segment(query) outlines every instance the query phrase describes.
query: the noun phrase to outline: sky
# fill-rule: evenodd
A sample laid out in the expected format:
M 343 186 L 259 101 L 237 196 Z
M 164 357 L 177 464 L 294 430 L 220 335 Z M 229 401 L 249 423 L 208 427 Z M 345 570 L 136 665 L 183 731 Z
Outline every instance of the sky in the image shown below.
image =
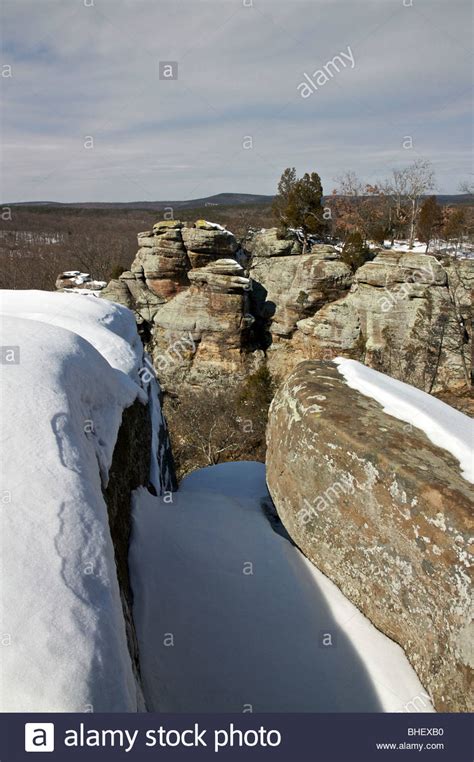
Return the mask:
M 284 167 L 295 166 L 298 173 L 318 171 L 327 194 L 337 185 L 337 177 L 349 169 L 371 184 L 389 176 L 392 170 L 424 157 L 434 163 L 439 193 L 457 193 L 460 182 L 472 180 L 472 112 L 471 107 L 472 13 L 470 0 L 2 0 L 1 119 L 2 202 L 45 200 L 66 202 L 183 200 L 225 192 L 273 194 Z

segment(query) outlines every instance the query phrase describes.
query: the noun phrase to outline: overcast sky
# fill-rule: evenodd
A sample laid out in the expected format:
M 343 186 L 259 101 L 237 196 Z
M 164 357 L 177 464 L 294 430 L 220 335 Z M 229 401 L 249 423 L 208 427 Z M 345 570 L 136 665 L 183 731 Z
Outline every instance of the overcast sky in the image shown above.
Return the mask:
M 424 156 L 434 162 L 439 192 L 457 192 L 460 181 L 471 178 L 471 2 L 462 0 L 2 0 L 2 108 L 2 200 L 111 201 L 189 199 L 221 192 L 273 193 L 283 168 L 294 165 L 299 173 L 314 169 L 321 175 L 325 192 L 331 192 L 339 173 L 351 168 L 371 183 L 389 174 L 392 169 Z M 328 80 L 302 97 L 300 85 L 341 52 L 347 53 L 338 72 L 330 65 Z M 178 80 L 159 79 L 159 62 L 178 62 Z

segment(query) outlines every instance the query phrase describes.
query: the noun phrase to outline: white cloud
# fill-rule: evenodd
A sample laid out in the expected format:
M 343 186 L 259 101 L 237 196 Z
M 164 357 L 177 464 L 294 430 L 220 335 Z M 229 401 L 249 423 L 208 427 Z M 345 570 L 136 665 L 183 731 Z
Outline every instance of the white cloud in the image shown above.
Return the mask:
M 440 165 L 440 190 L 454 192 L 469 166 L 470 116 L 466 92 L 469 86 L 470 10 L 469 0 L 413 0 L 413 7 L 404 7 L 403 0 L 253 0 L 253 8 L 238 0 L 98 0 L 89 8 L 80 0 L 3 0 L 4 51 L 3 60 L 12 66 L 13 77 L 2 79 L 5 114 L 3 125 L 3 199 L 99 200 L 170 199 L 228 191 L 272 193 L 284 166 L 320 170 L 326 190 L 331 190 L 333 178 L 349 166 L 370 180 L 388 173 L 391 166 L 414 159 L 400 147 L 404 136 L 412 135 L 416 151 Z M 304 73 L 313 71 L 350 45 L 354 52 L 355 68 L 348 67 L 305 101 L 296 89 Z M 158 80 L 158 60 L 178 61 L 180 75 L 175 83 Z M 253 136 L 254 150 L 242 150 L 243 136 Z M 84 136 L 94 136 L 94 150 L 83 149 Z

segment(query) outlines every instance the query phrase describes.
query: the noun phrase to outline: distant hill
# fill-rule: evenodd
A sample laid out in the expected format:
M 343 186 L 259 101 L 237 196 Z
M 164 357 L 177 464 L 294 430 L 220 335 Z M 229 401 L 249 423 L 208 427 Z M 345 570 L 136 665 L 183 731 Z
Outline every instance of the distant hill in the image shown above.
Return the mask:
M 181 209 L 245 206 L 270 205 L 274 197 L 270 195 L 233 193 L 221 193 L 211 196 L 187 200 L 149 201 L 111 202 L 68 202 L 36 201 L 16 202 L 3 205 L 7 206 L 47 207 L 95 209 L 139 209 L 155 211 L 164 211 L 171 206 L 174 210 Z M 474 204 L 472 194 L 437 194 L 437 200 L 441 205 L 470 205 Z
M 473 195 L 468 193 L 464 194 L 448 195 L 442 194 L 438 194 L 437 199 L 438 203 L 442 205 L 472 205 L 474 202 Z
M 198 207 L 243 206 L 269 204 L 273 201 L 273 196 L 255 194 L 221 193 L 215 195 L 202 198 L 187 200 L 151 201 L 115 202 L 67 202 L 37 201 L 19 202 L 5 205 L 12 206 L 41 206 L 101 209 L 118 209 L 122 208 L 135 209 L 149 209 L 155 211 L 163 211 L 168 207 L 175 209 L 182 209 Z

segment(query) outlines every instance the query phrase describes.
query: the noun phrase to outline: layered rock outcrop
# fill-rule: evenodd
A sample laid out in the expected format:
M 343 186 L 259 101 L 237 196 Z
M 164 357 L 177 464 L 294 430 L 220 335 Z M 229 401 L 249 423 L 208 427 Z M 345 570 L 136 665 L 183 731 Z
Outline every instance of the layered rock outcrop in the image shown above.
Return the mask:
M 472 342 L 472 287 L 474 280 L 474 261 L 462 260 L 443 266 L 434 256 L 384 251 L 356 271 L 352 288 L 344 298 L 325 305 L 311 316 L 298 321 L 294 339 L 294 363 L 305 358 L 327 358 L 343 355 L 362 360 L 367 365 L 430 392 L 470 385 Z
M 277 344 L 282 339 L 291 338 L 299 320 L 313 314 L 325 304 L 339 298 L 348 291 L 352 283 L 352 273 L 349 267 L 340 260 L 340 255 L 333 246 L 316 244 L 312 246 L 310 253 L 304 254 L 301 244 L 296 236 L 291 234 L 288 239 L 278 240 L 276 228 L 259 232 L 251 243 L 252 259 L 250 273 L 253 283 L 253 304 L 256 315 L 267 324 L 270 344 Z
M 154 360 L 155 366 L 164 384 L 186 382 L 205 385 L 208 380 L 240 379 L 265 361 L 274 377 L 283 378 L 302 360 L 348 356 L 429 392 L 437 393 L 469 386 L 471 373 L 473 260 L 461 260 L 443 264 L 433 256 L 384 250 L 353 273 L 334 246 L 314 242 L 306 254 L 296 232 L 280 238 L 276 228 L 256 232 L 246 244 L 248 251 L 242 251 L 232 233 L 202 219 L 193 224 L 172 220 L 158 222 L 151 231 L 138 234 L 139 249 L 131 268 L 109 284 L 100 295 L 133 309 Z
M 131 268 L 109 284 L 101 296 L 126 305 L 136 313 L 138 323 L 146 328 L 146 341 L 164 390 L 172 383 L 174 387 L 182 383 L 205 384 L 211 379 L 215 380 L 244 377 L 250 368 L 262 361 L 262 353 L 252 354 L 252 327 L 254 319 L 250 312 L 250 282 L 239 262 L 239 247 L 234 236 L 219 225 L 200 220 L 193 224 L 173 220 L 158 222 L 152 230 L 138 234 L 139 249 Z
M 368 616 L 377 627 L 402 646 L 439 711 L 472 711 L 470 687 L 474 662 L 470 607 L 469 546 L 472 523 L 473 486 L 462 477 L 458 461 L 448 452 L 434 445 L 422 430 L 386 414 L 378 403 L 350 387 L 333 362 L 311 361 L 301 363 L 280 388 L 271 406 L 267 434 L 267 478 L 269 489 L 284 526 L 303 552 Z
M 250 346 L 251 330 L 254 320 L 249 311 L 249 280 L 245 277 L 243 268 L 233 259 L 219 259 L 204 266 L 189 271 L 190 287 L 163 306 L 155 315 L 152 342 L 152 352 L 153 362 L 163 384 L 184 382 L 198 384 L 213 380 L 218 382 L 224 377 L 245 375 L 245 350 Z M 256 362 L 260 356 L 257 352 L 255 356 L 247 355 L 247 359 Z
M 140 321 L 151 322 L 159 307 L 190 286 L 188 271 L 205 265 L 220 258 L 233 256 L 239 248 L 234 236 L 228 230 L 199 219 L 194 225 L 175 220 L 161 220 L 154 225 L 152 230 L 142 232 L 137 235 L 139 249 L 130 269 L 109 283 L 102 296 L 126 305 L 135 310 Z

